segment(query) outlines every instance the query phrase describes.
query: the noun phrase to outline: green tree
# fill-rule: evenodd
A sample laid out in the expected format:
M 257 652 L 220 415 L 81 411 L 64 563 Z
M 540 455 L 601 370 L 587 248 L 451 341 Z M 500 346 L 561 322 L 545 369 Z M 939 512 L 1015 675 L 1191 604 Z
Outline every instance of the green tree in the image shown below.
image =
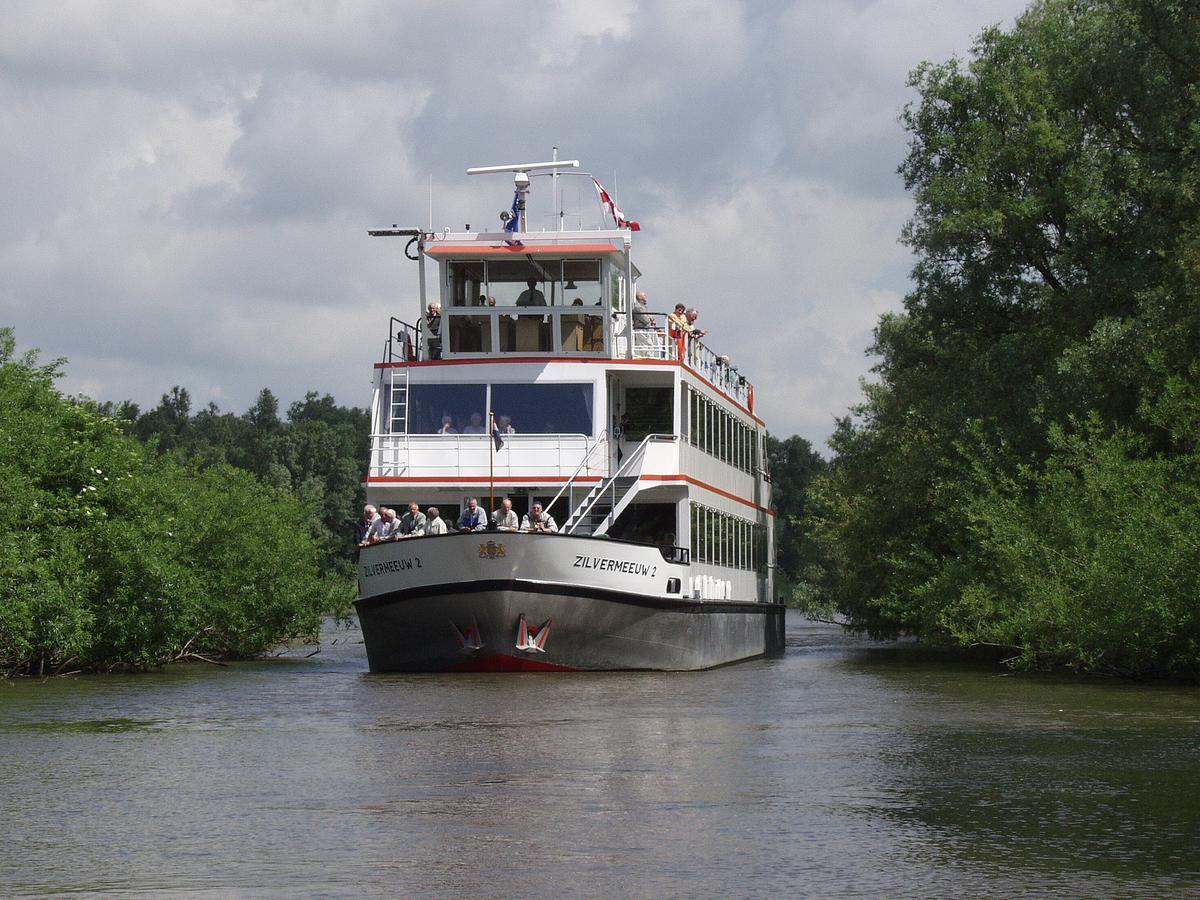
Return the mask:
M 1182 426 L 1196 407 L 1194 363 L 1200 348 L 1200 172 L 1200 7 L 1180 0 L 1047 0 L 1033 4 L 1012 30 L 988 29 L 976 42 L 971 61 L 920 65 L 910 81 L 921 97 L 903 115 L 912 140 L 902 171 L 916 211 L 903 236 L 916 253 L 914 285 L 901 313 L 883 317 L 876 331 L 877 381 L 830 441 L 837 459 L 811 492 L 819 520 L 814 527 L 827 558 L 818 587 L 860 626 L 882 634 L 905 630 L 967 643 L 994 634 L 1004 616 L 1032 621 L 1030 583 L 1002 581 L 1011 557 L 1002 542 L 1035 540 L 1053 547 L 1052 518 L 1032 513 L 1044 493 L 1087 520 L 1083 507 L 1069 502 L 1069 484 L 1083 491 L 1093 471 L 1082 464 L 1080 446 L 1111 453 L 1116 440 L 1129 466 L 1106 465 L 1105 479 L 1148 478 L 1142 464 L 1182 466 L 1195 450 L 1195 433 Z M 1127 659 L 1116 646 L 1102 647 L 1094 630 L 1074 632 L 1048 652 L 1045 636 L 1019 640 L 1022 661 L 1058 659 L 1086 667 L 1101 652 Z M 994 598 L 991 616 L 974 630 L 960 614 L 964 596 Z M 1147 665 L 1176 671 L 1164 645 Z M 1131 597 L 1127 620 L 1151 613 Z M 998 516 L 1026 523 L 1027 531 L 1004 529 Z M 1099 593 L 1106 583 L 1093 579 L 1080 588 Z M 1050 474 L 1076 471 L 1076 481 Z
M 785 594 L 792 597 L 794 586 L 803 582 L 807 569 L 818 562 L 819 554 L 810 534 L 807 519 L 807 490 L 814 477 L 825 468 L 826 463 L 806 439 L 796 436 L 781 440 L 767 436 L 767 453 L 772 482 L 772 501 L 776 510 L 775 539 L 779 573 L 786 579 Z M 799 603 L 805 598 L 793 598 Z
M 58 365 L 38 366 L 32 356 L 17 358 L 11 329 L 0 329 L 0 671 L 40 673 L 65 668 L 149 667 L 190 652 L 231 657 L 255 654 L 294 636 L 314 634 L 321 612 L 346 599 L 334 597 L 344 582 L 327 582 L 320 577 L 320 547 L 307 533 L 307 510 L 292 495 L 263 486 L 247 473 L 216 464 L 201 471 L 180 463 L 175 455 L 151 452 L 123 432 L 122 423 L 101 414 L 92 405 L 70 402 L 53 388 Z

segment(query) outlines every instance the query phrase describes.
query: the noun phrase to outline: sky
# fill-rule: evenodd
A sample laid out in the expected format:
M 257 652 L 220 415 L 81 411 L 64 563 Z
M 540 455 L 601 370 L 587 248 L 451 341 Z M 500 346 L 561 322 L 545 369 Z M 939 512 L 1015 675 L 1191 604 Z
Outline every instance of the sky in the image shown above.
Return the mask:
M 983 27 L 1012 24 L 1025 0 L 833 0 L 788 2 L 530 2 L 514 4 L 331 2 L 25 2 L 6 0 L 0 21 L 0 326 L 14 327 L 19 347 L 67 359 L 64 392 L 152 406 L 175 384 L 188 388 L 195 405 L 242 412 L 266 386 L 286 404 L 316 390 L 348 405 L 365 405 L 390 316 L 417 318 L 417 272 L 397 241 L 371 240 L 367 228 L 429 222 L 431 182 L 434 228 L 487 225 L 512 201 L 509 179 L 466 177 L 466 167 L 548 159 L 553 145 L 607 182 L 626 214 L 642 224 L 633 249 L 652 310 L 695 305 L 714 351 L 727 354 L 755 385 L 756 408 L 776 436 L 800 434 L 822 452 L 836 420 L 860 399 L 874 325 L 882 313 L 900 308 L 913 258 L 897 239 L 913 208 L 896 171 L 908 143 L 898 115 L 913 98 L 906 76 L 919 62 L 966 55 Z

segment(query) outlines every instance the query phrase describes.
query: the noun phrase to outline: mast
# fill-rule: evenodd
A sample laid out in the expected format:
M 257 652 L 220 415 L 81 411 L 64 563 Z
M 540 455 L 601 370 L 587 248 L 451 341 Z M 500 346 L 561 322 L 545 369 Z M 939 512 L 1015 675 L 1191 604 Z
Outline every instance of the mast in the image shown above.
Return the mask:
M 554 147 L 554 160 L 547 162 L 513 164 L 493 166 L 473 167 L 466 170 L 469 175 L 511 172 L 514 176 L 518 213 L 520 217 L 520 231 L 524 233 L 527 229 L 525 218 L 526 198 L 530 188 L 529 172 L 551 170 L 555 180 L 554 192 L 557 199 L 557 170 L 561 168 L 578 168 L 580 164 L 579 160 L 557 160 L 557 147 Z M 507 222 L 508 212 L 501 215 L 502 220 Z M 558 202 L 555 198 L 555 211 L 558 212 Z

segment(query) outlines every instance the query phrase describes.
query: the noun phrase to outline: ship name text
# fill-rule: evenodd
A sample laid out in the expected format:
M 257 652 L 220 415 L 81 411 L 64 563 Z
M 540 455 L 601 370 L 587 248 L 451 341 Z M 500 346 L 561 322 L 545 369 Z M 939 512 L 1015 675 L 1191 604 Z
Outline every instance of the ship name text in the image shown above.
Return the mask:
M 403 559 L 391 560 L 361 566 L 363 576 L 368 578 L 388 572 L 400 572 L 423 568 L 420 557 L 412 557 Z
M 647 576 L 654 576 L 657 570 L 656 566 L 648 564 L 610 558 L 580 555 L 576 555 L 573 566 L 574 568 L 594 569 L 601 571 L 608 571 Z

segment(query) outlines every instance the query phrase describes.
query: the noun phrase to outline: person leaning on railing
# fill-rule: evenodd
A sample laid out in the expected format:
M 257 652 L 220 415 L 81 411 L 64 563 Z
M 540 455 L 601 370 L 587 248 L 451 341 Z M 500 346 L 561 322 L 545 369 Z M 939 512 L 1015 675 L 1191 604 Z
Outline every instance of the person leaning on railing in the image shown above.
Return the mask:
M 448 528 L 444 519 L 440 518 L 440 510 L 436 507 L 432 506 L 427 509 L 427 521 L 426 534 L 430 536 L 443 535 L 448 534 Z
M 420 322 L 425 333 L 425 341 L 427 353 L 427 358 L 433 360 L 440 359 L 442 354 L 442 341 L 440 330 L 442 320 L 440 304 L 430 303 L 425 318 Z
M 374 505 L 368 504 L 364 508 L 362 518 L 356 523 L 355 530 L 355 541 L 358 546 L 365 546 L 372 524 L 380 517 Z
M 503 531 L 517 531 L 519 526 L 518 518 L 512 508 L 512 503 L 510 498 L 503 498 L 501 507 L 493 512 L 492 517 L 492 525 L 496 530 Z
M 461 532 L 478 532 L 486 529 L 486 517 L 484 511 L 479 508 L 475 498 L 469 498 L 467 504 L 458 518 L 456 525 L 457 530 Z
M 544 533 L 553 534 L 558 531 L 555 521 L 548 513 L 543 512 L 543 506 L 539 503 L 534 503 L 529 513 L 523 517 L 520 530 L 524 532 Z
M 392 538 L 396 540 L 422 536 L 426 533 L 427 521 L 425 516 L 420 510 L 419 503 L 411 502 L 408 507 L 408 511 L 400 518 L 398 527 Z
M 364 544 L 373 544 L 393 540 L 399 524 L 393 509 L 382 506 L 379 510 L 379 515 L 372 523 L 369 529 Z

